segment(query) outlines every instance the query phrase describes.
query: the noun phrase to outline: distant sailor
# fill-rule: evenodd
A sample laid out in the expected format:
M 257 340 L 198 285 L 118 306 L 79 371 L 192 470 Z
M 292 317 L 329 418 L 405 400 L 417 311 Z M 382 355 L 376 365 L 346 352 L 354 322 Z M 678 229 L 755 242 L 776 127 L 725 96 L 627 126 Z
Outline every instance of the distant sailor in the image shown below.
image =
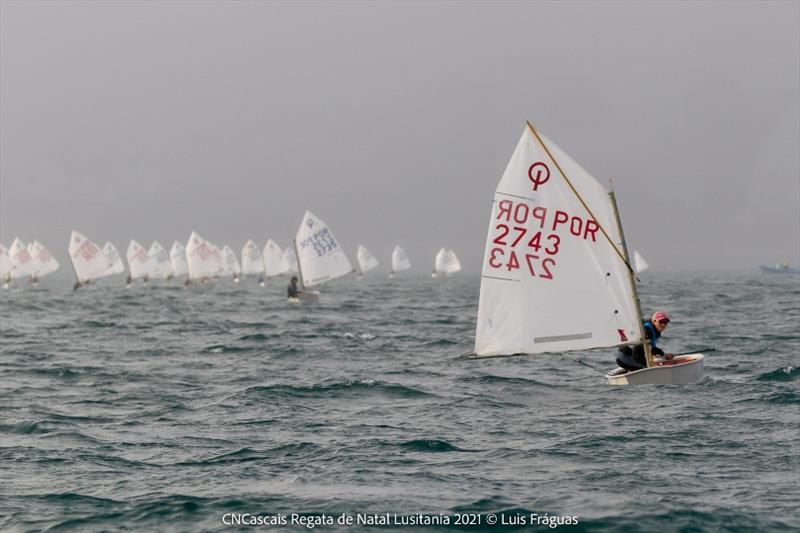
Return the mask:
M 662 333 L 671 321 L 665 312 L 659 311 L 654 313 L 651 319 L 644 322 L 644 333 L 651 346 L 651 352 L 655 355 L 663 356 L 664 359 L 671 360 L 675 356 L 671 353 L 666 353 L 656 345 Z M 643 343 L 633 347 L 629 346 L 621 346 L 616 355 L 616 361 L 619 366 L 629 371 L 639 370 L 647 366 Z
M 298 289 L 297 284 L 298 280 L 297 276 L 292 276 L 289 284 L 287 288 L 287 298 L 299 298 L 302 293 L 303 292 Z

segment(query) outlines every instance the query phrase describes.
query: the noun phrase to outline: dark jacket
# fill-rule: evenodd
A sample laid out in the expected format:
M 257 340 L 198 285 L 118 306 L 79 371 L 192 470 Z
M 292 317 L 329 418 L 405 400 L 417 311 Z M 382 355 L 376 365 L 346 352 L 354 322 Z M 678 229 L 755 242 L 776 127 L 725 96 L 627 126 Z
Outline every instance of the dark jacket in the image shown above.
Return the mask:
M 291 298 L 295 298 L 299 297 L 299 293 L 300 291 L 298 290 L 297 283 L 292 281 L 293 282 L 290 282 L 287 288 L 287 297 Z

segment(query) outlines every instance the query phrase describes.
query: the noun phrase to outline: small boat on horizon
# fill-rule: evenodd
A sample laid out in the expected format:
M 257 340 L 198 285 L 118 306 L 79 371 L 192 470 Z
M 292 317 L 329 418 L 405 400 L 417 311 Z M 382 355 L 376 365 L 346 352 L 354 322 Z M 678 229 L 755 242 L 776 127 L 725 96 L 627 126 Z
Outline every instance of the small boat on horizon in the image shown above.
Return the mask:
M 760 265 L 760 268 L 763 273 L 771 273 L 792 274 L 796 274 L 800 273 L 800 267 L 790 267 L 788 262 L 784 262 L 772 266 Z

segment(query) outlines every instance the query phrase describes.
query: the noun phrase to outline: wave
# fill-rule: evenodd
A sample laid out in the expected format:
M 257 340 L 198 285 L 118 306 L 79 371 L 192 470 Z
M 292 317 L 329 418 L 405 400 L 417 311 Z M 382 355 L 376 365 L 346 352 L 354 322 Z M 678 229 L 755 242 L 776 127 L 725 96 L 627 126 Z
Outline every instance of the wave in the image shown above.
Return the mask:
M 125 327 L 113 322 L 109 321 L 93 320 L 86 320 L 79 323 L 79 325 L 89 328 L 116 328 Z
M 241 395 L 263 399 L 292 397 L 299 398 L 332 398 L 351 395 L 373 394 L 403 398 L 435 397 L 435 395 L 419 389 L 402 385 L 382 382 L 367 379 L 306 386 L 278 385 L 249 387 L 235 396 Z
M 781 405 L 781 404 L 794 405 L 800 404 L 800 394 L 794 391 L 789 390 L 774 392 L 760 399 L 772 404 Z
M 419 439 L 410 441 L 400 444 L 400 447 L 410 451 L 423 452 L 431 452 L 435 453 L 446 452 L 475 452 L 479 450 L 462 449 L 443 440 L 431 440 Z
M 250 352 L 255 349 L 251 347 L 246 347 L 232 346 L 224 344 L 217 344 L 209 346 L 201 350 L 201 353 L 213 354 L 230 353 L 243 353 Z
M 547 383 L 528 378 L 502 376 L 487 374 L 489 375 L 477 376 L 472 376 L 464 379 L 464 381 L 473 382 L 489 385 L 517 385 L 522 386 L 557 387 L 551 383 Z
M 769 372 L 760 374 L 757 378 L 758 381 L 793 381 L 800 377 L 800 371 L 794 366 L 789 365 Z
M 761 513 L 745 512 L 736 509 L 720 508 L 707 511 L 689 510 L 678 508 L 655 513 L 626 512 L 616 515 L 587 519 L 578 516 L 579 522 L 577 528 L 569 527 L 570 531 L 612 532 L 619 531 L 723 531 L 733 533 L 748 533 L 754 531 L 792 531 L 795 527 L 788 522 L 778 519 L 770 512 Z M 550 513 L 551 517 L 559 513 Z
M 258 461 L 269 461 L 279 459 L 290 459 L 319 454 L 321 448 L 317 445 L 309 442 L 301 442 L 279 446 L 266 450 L 258 450 L 246 447 L 233 451 L 210 457 L 205 459 L 201 459 L 176 463 L 175 466 L 196 466 L 226 464 L 244 463 Z
M 255 334 L 250 334 L 239 337 L 239 340 L 244 341 L 266 341 L 271 339 L 276 338 L 281 336 L 281 334 L 269 334 L 257 333 Z
M 46 427 L 44 422 L 40 421 L 22 421 L 14 424 L 0 424 L 0 432 L 15 434 L 26 435 L 44 434 L 49 432 L 52 430 Z

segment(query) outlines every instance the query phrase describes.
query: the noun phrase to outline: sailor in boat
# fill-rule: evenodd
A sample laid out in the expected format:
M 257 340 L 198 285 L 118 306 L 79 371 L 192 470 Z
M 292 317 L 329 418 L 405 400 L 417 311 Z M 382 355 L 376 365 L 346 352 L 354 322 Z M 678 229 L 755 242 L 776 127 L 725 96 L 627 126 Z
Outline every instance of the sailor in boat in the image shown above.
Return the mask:
M 667 360 L 673 360 L 674 354 L 670 353 L 666 353 L 656 345 L 662 333 L 671 321 L 667 314 L 662 311 L 655 312 L 651 319 L 644 322 L 644 331 L 646 339 L 650 342 L 652 354 L 662 357 Z M 617 364 L 624 369 L 630 371 L 635 371 L 647 367 L 643 344 L 632 346 L 623 346 L 619 347 L 616 357 Z
M 287 287 L 287 298 L 298 299 L 302 293 L 302 291 L 298 289 L 297 284 L 298 280 L 297 276 L 292 276 L 289 284 Z

